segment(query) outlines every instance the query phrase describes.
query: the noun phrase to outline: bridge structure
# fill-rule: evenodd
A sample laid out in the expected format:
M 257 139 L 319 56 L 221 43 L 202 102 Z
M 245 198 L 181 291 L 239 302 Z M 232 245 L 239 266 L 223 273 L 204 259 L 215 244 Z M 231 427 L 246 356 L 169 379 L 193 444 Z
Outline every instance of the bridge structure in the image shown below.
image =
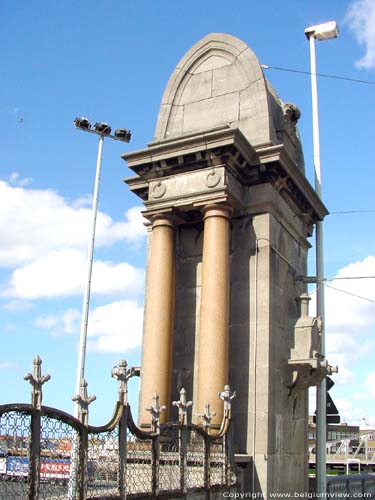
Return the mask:
M 105 426 L 95 427 L 88 424 L 88 408 L 94 397 L 88 396 L 86 381 L 81 381 L 81 393 L 74 397 L 81 411 L 78 419 L 41 404 L 43 378 L 37 368 L 28 377 L 33 389 L 31 405 L 1 405 L 0 433 L 7 439 L 7 458 L 17 456 L 18 464 L 6 469 L 5 478 L 15 477 L 15 487 L 5 481 L 7 499 L 23 497 L 19 470 L 27 473 L 27 499 L 156 498 L 214 498 L 214 492 L 240 491 L 258 498 L 305 496 L 308 490 L 308 388 L 316 385 L 333 370 L 321 353 L 322 318 L 309 315 L 307 262 L 313 228 L 329 212 L 305 176 L 303 153 L 297 125 L 301 113 L 296 105 L 282 101 L 266 77 L 254 52 L 237 37 L 213 32 L 196 43 L 179 61 L 166 86 L 158 115 L 154 139 L 145 148 L 122 155 L 133 175 L 124 180 L 132 192 L 143 201 L 148 237 L 148 252 L 138 422 L 134 421 L 126 397 L 130 373 L 123 362 L 112 373 L 119 381 L 119 396 L 113 417 Z M 50 480 L 62 480 L 60 493 Z
M 327 441 L 327 452 L 326 457 L 327 471 L 334 470 L 338 470 L 347 474 L 354 471 L 358 473 L 363 472 L 375 472 L 375 451 L 369 443 L 372 445 L 374 441 L 373 436 L 373 431 L 360 434 L 354 434 L 350 437 L 344 439 Z M 310 468 L 315 468 L 315 454 L 310 448 L 309 459 Z

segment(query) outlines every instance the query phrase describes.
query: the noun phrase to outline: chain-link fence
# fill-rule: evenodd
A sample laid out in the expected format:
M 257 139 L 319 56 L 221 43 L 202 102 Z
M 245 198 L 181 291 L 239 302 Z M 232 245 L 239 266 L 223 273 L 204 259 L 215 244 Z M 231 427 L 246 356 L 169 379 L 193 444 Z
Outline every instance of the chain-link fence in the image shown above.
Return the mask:
M 124 376 L 119 378 L 119 397 L 113 417 L 109 423 L 98 428 L 88 424 L 87 399 L 87 383 L 83 388 L 79 398 L 85 411 L 76 418 L 62 411 L 42 405 L 42 384 L 50 377 L 41 376 L 40 366 L 41 362 L 38 357 L 34 362 L 34 373 L 27 376 L 32 385 L 32 404 L 9 404 L 0 406 L 0 500 L 81 500 L 98 499 L 155 498 L 168 494 L 183 495 L 189 492 L 209 491 L 220 486 L 227 488 L 236 483 L 236 471 L 230 444 L 228 410 L 221 429 L 212 436 L 209 423 L 202 427 L 187 423 L 186 412 L 191 403 L 186 403 L 186 393 L 182 394 L 178 404 L 180 411 L 179 421 L 160 425 L 158 404 L 149 408 L 152 414 L 151 431 L 145 432 L 136 426 L 126 399 L 126 363 L 122 362 Z

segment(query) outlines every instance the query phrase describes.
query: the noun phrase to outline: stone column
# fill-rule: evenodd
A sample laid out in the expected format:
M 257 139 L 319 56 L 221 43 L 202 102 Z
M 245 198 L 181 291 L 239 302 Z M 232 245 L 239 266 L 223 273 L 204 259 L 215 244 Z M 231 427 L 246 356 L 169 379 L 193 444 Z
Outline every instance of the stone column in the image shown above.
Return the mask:
M 172 217 L 163 213 L 154 217 L 152 227 L 151 243 L 149 257 L 145 303 L 145 310 L 142 355 L 140 401 L 139 410 L 139 425 L 150 424 L 150 414 L 144 409 L 151 405 L 155 391 L 159 396 L 160 405 L 167 405 L 167 411 L 161 415 L 161 423 L 167 421 L 169 415 L 172 365 L 172 352 L 174 321 L 175 283 L 175 229 Z
M 218 396 L 218 392 L 223 390 L 225 384 L 228 384 L 229 309 L 230 301 L 230 264 L 229 260 L 230 240 L 230 216 L 232 209 L 224 205 L 209 205 L 204 208 L 204 230 L 202 268 L 202 282 L 200 316 L 198 365 L 197 404 L 196 413 L 203 413 L 206 404 L 210 403 L 212 411 L 216 413 L 212 423 L 217 425 L 221 423 L 223 413 L 222 408 L 222 402 Z

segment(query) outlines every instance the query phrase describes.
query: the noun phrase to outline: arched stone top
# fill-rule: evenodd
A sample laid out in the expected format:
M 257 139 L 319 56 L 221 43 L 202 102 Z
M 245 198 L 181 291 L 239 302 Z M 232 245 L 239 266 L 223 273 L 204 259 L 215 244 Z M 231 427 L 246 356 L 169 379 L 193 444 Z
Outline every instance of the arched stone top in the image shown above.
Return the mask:
M 195 44 L 182 58 L 171 75 L 162 99 L 155 134 L 155 141 L 157 142 L 222 127 L 239 128 L 252 146 L 278 144 L 283 143 L 283 132 L 287 127 L 285 123 L 285 110 L 283 104 L 265 78 L 259 62 L 253 51 L 244 42 L 231 35 L 212 32 Z M 303 170 L 303 159 L 295 121 L 288 130 L 296 162 Z M 286 119 L 290 121 L 289 114 Z

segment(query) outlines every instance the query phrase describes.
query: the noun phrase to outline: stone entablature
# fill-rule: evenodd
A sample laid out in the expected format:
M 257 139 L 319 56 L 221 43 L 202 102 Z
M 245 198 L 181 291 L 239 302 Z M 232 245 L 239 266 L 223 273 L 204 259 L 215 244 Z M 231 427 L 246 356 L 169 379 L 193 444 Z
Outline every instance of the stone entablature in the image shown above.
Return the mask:
M 247 191 L 241 188 L 270 182 L 291 207 L 294 212 L 303 217 L 308 228 L 307 233 L 311 236 L 312 226 L 317 220 L 322 220 L 327 213 L 327 210 L 301 171 L 293 161 L 284 145 L 261 145 L 254 148 L 247 140 L 239 129 L 225 128 L 220 130 L 211 130 L 194 135 L 152 143 L 145 149 L 125 154 L 121 156 L 138 176 L 125 179 L 131 190 L 144 200 L 147 209 L 162 210 L 173 207 L 191 210 L 194 206 L 214 200 L 229 202 L 238 210 L 249 205 Z

